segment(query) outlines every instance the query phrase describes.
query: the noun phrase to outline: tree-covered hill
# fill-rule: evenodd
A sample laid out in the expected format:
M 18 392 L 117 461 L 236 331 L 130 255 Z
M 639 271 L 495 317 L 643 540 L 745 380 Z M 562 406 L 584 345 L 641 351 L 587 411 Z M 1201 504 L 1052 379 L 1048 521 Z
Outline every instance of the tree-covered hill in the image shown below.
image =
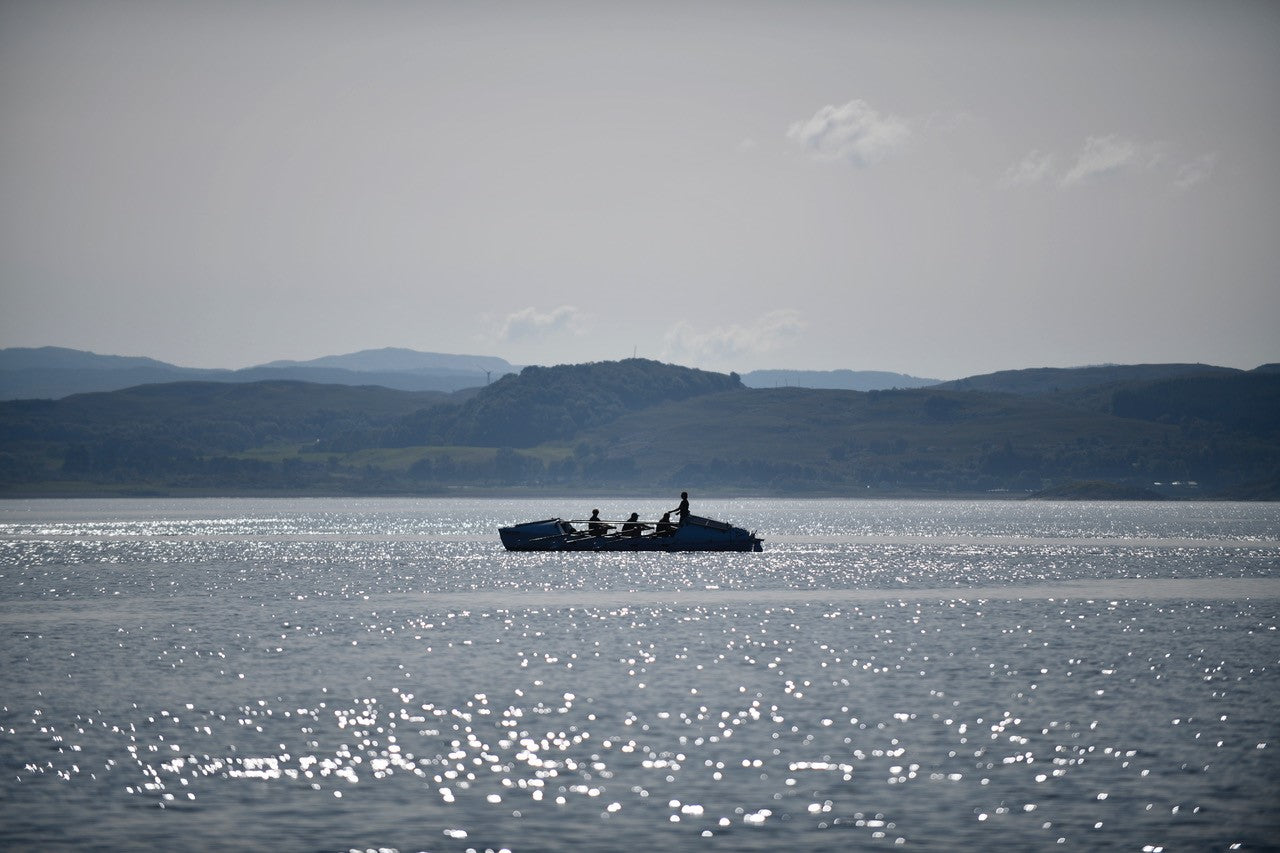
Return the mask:
M 196 461 L 281 444 L 306 446 L 338 434 L 385 423 L 426 406 L 449 405 L 450 396 L 439 392 L 407 392 L 376 388 L 280 381 L 256 383 L 183 382 L 147 385 L 118 391 L 76 395 L 59 400 L 25 400 L 0 403 L 0 479 L 20 477 L 41 479 L 53 475 L 100 477 L 116 480 L 187 468 Z
M 1073 391 L 1057 391 L 1047 397 L 1057 404 L 1132 419 L 1177 426 L 1202 433 L 1217 431 L 1251 436 L 1265 440 L 1280 440 L 1280 374 L 1263 368 L 1250 371 L 1205 371 L 1195 366 L 1187 373 L 1086 386 Z
M 225 426 L 229 437 L 219 439 L 220 444 L 250 446 L 247 442 L 315 440 L 354 422 L 384 421 L 415 410 L 448 402 L 451 396 L 438 392 L 404 392 L 375 387 L 312 384 L 292 380 L 252 383 L 182 382 L 146 385 L 119 391 L 76 395 L 55 401 L 39 400 L 13 401 L 0 405 L 0 439 L 44 438 L 84 440 L 115 434 L 216 437 Z
M 1201 364 L 1174 364 L 1106 365 L 1070 368 L 1033 368 L 1001 371 L 952 381 L 935 386 L 943 390 L 958 390 L 1000 392 L 1031 395 L 1060 393 L 1123 383 L 1148 381 L 1197 374 L 1225 375 L 1242 373 L 1234 369 Z
M 629 412 L 641 410 L 654 405 L 742 387 L 739 378 L 642 359 L 547 367 L 526 367 L 517 375 L 507 375 L 486 387 L 456 410 L 433 409 L 405 418 L 388 441 L 393 445 L 434 444 L 529 447 L 551 441 L 569 441 L 583 430 L 605 424 Z
M 1118 416 L 1186 426 L 1209 425 L 1228 430 L 1273 439 L 1280 437 L 1280 373 L 1250 373 L 1222 376 L 1190 375 L 1143 383 L 1135 383 L 1115 389 L 1111 396 L 1111 411 Z
M 861 393 L 794 389 L 733 392 L 645 410 L 588 433 L 583 442 L 605 471 L 630 463 L 640 480 L 704 486 L 765 487 L 778 490 L 850 492 L 859 487 L 967 492 L 1040 489 L 1051 482 L 1104 479 L 1144 483 L 1194 480 L 1212 489 L 1280 472 L 1280 442 L 1233 431 L 1207 435 L 1202 431 L 1062 405 L 1045 398 L 926 389 Z
M 802 388 L 863 391 L 926 387 L 940 385 L 940 380 L 916 377 L 905 374 L 881 371 L 839 369 L 822 371 L 810 370 L 785 370 L 774 369 L 752 371 L 742 375 L 743 385 L 754 388 L 798 387 Z
M 461 486 L 557 489 L 710 489 L 802 494 L 1031 492 L 1081 482 L 1112 483 L 1187 497 L 1220 494 L 1274 498 L 1280 478 L 1280 373 L 1203 370 L 1034 394 L 932 388 L 865 392 L 793 388 L 747 389 L 736 377 L 634 359 L 617 362 L 526 369 L 464 396 L 291 382 L 166 384 L 46 401 L 0 402 L 0 494 L 115 492 L 132 489 L 177 493 L 310 492 L 427 492 Z

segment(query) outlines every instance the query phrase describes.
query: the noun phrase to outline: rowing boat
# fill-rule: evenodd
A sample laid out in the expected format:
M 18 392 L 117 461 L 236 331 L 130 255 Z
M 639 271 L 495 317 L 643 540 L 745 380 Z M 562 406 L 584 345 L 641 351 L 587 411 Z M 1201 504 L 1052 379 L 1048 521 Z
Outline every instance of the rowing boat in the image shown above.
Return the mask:
M 637 522 L 633 520 L 614 522 L 593 521 L 596 531 L 574 525 L 589 525 L 587 520 L 547 519 L 498 528 L 501 540 L 507 551 L 735 551 L 762 552 L 762 540 L 755 533 L 728 523 L 689 514 L 680 524 L 663 525 L 659 522 Z

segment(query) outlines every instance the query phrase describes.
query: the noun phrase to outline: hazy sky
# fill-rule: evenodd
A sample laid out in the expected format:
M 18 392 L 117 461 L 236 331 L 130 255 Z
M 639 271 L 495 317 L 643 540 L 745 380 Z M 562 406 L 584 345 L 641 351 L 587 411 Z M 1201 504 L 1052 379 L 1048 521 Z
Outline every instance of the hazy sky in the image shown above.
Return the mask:
M 1280 359 L 1280 3 L 1258 2 L 652 2 L 144 2 L 0 1 L 0 347 L 57 345 L 204 367 L 237 367 L 389 346 L 501 356 L 515 363 L 564 363 L 641 356 L 716 370 L 876 368 L 945 379 L 1006 368 L 1193 360 L 1247 368 Z

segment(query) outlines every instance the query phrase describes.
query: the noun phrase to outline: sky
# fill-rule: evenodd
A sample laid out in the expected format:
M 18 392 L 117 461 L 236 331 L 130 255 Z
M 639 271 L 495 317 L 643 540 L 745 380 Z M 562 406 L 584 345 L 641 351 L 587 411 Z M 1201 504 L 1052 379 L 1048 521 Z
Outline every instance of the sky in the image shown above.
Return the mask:
M 1280 4 L 1265 0 L 1014 2 L 662 2 L 441 2 L 0 0 L 0 347 L 62 346 L 115 355 L 145 355 L 184 366 L 234 368 L 387 347 L 500 356 L 515 364 L 558 364 L 642 357 L 713 370 L 798 369 L 887 370 L 943 380 L 1007 369 L 1113 363 L 1201 362 L 1246 369 L 1280 358 Z

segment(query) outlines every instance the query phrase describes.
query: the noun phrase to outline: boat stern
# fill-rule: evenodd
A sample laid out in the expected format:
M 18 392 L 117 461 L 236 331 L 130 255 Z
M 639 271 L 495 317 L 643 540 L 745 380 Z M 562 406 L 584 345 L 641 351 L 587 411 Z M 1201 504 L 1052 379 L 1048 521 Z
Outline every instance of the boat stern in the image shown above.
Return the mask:
M 543 550 L 564 538 L 571 529 L 568 524 L 557 518 L 524 523 L 508 527 L 499 527 L 499 533 L 502 543 L 507 550 Z

